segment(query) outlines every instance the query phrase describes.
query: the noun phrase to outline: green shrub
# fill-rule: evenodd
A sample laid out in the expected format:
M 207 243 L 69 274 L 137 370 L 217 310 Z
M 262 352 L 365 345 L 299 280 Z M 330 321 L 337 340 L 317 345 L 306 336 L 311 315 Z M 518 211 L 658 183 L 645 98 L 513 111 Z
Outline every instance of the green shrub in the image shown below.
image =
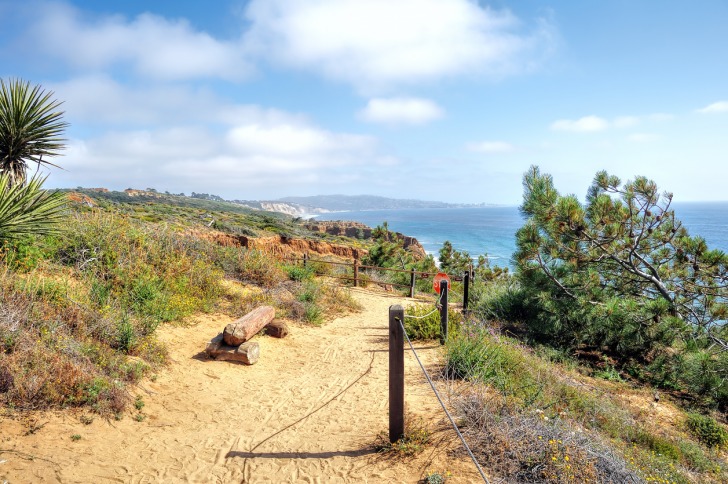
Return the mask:
M 728 432 L 716 420 L 711 417 L 695 413 L 692 413 L 687 416 L 686 425 L 690 432 L 701 442 L 709 447 L 716 447 L 720 448 L 728 445 Z
M 224 271 L 228 275 L 242 281 L 262 286 L 267 288 L 271 288 L 282 282 L 287 278 L 287 274 L 282 269 L 274 258 L 258 250 L 242 249 L 235 247 L 216 247 L 215 261 Z
M 462 332 L 448 341 L 446 351 L 446 373 L 454 378 L 476 379 L 492 385 L 502 391 L 513 394 L 513 388 L 521 388 L 524 379 L 531 383 L 530 375 L 524 367 L 522 354 L 507 345 L 497 343 L 492 341 L 479 330 Z
M 419 304 L 408 306 L 405 310 L 405 319 L 404 324 L 405 330 L 411 340 L 428 340 L 440 338 L 441 332 L 441 319 L 440 312 L 434 305 Z M 448 332 L 450 336 L 458 329 L 463 320 L 462 314 L 452 308 L 448 308 Z
M 289 279 L 299 282 L 312 279 L 314 274 L 313 270 L 309 267 L 296 266 L 286 266 L 284 269 L 288 275 Z
M 642 429 L 638 429 L 635 435 L 635 441 L 642 446 L 655 452 L 655 453 L 665 457 L 672 461 L 678 461 L 682 454 L 678 445 L 670 440 L 646 431 Z
M 315 303 L 319 299 L 321 291 L 319 284 L 309 281 L 300 286 L 300 289 L 297 294 L 296 299 L 301 302 L 308 303 Z
M 314 324 L 320 324 L 323 319 L 323 312 L 320 307 L 316 304 L 312 302 L 305 302 L 304 305 L 304 319 L 308 322 Z

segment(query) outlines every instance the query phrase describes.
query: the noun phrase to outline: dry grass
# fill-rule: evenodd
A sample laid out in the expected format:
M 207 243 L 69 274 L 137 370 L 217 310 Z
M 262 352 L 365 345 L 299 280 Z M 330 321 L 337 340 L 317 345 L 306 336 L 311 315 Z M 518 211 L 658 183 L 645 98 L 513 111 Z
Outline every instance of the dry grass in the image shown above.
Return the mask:
M 448 342 L 446 367 L 442 373 L 453 382 L 468 382 L 467 386 L 458 386 L 452 397 L 466 431 L 485 466 L 500 476 L 514 476 L 516 482 L 672 482 L 725 482 L 728 478 L 725 455 L 700 443 L 684 430 L 684 412 L 673 406 L 667 419 L 659 420 L 657 411 L 645 411 L 642 405 L 627 405 L 626 401 L 637 401 L 637 392 L 626 383 L 610 382 L 586 377 L 567 367 L 544 360 L 527 347 L 490 329 L 477 325 L 466 325 Z M 631 394 L 630 400 L 619 394 Z M 670 405 L 662 399 L 661 406 Z

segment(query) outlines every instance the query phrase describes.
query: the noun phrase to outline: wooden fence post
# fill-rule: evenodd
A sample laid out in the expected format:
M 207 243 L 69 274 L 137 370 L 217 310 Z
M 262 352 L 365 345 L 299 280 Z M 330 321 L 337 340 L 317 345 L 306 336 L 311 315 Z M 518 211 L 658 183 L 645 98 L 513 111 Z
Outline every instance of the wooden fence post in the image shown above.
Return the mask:
M 354 287 L 358 287 L 358 279 L 359 265 L 359 261 L 356 257 L 354 260 L 353 270 L 354 282 Z
M 307 266 L 308 254 L 306 253 L 304 253 L 303 256 L 303 264 L 304 270 Z
M 415 284 L 416 276 L 415 269 L 413 268 L 411 269 L 410 286 L 410 298 L 414 298 L 415 294 Z
M 404 334 L 402 325 L 404 321 L 404 308 L 400 305 L 392 305 L 389 309 L 389 432 L 390 444 L 404 437 Z
M 440 280 L 440 301 L 441 307 L 440 311 L 441 323 L 441 334 L 440 343 L 444 344 L 447 339 L 448 335 L 448 280 Z
M 463 313 L 467 313 L 468 309 L 469 296 L 470 274 L 469 270 L 465 272 L 463 278 L 464 291 L 463 298 Z

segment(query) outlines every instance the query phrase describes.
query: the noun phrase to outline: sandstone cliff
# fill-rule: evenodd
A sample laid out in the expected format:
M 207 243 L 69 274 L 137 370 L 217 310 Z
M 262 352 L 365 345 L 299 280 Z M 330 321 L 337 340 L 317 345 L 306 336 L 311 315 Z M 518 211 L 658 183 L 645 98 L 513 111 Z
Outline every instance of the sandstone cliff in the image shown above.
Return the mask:
M 215 231 L 202 233 L 198 231 L 190 231 L 194 236 L 214 241 L 222 246 L 243 247 L 258 250 L 280 257 L 291 256 L 302 256 L 306 254 L 330 255 L 347 259 L 360 259 L 369 253 L 366 249 L 360 249 L 331 243 L 323 241 L 294 238 L 277 235 L 262 237 L 237 236 Z
M 371 239 L 373 230 L 372 228 L 358 222 L 346 221 L 316 221 L 304 225 L 305 228 L 312 231 L 326 233 L 333 235 L 362 239 Z M 405 249 L 411 251 L 416 259 L 421 259 L 426 257 L 426 253 L 423 247 L 416 238 L 412 237 L 396 232 L 390 232 L 390 236 L 403 241 L 403 245 Z

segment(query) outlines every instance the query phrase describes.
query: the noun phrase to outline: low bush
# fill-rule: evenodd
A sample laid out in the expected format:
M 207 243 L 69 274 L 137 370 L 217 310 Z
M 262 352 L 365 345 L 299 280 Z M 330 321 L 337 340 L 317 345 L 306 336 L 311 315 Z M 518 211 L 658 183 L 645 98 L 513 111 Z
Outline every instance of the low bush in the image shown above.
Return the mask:
M 416 304 L 405 307 L 405 319 L 404 324 L 405 330 L 411 340 L 428 340 L 441 338 L 441 317 L 439 309 L 435 305 L 429 304 Z M 463 320 L 462 314 L 449 306 L 448 311 L 448 331 L 449 335 L 458 330 Z
M 689 473 L 698 470 L 719 481 L 726 476 L 726 468 L 710 454 L 688 440 L 660 434 L 651 427 L 636 422 L 634 418 L 623 406 L 595 387 L 584 385 L 538 357 L 531 349 L 482 325 L 468 322 L 446 343 L 445 377 L 470 380 L 471 388 L 487 389 L 458 399 L 460 411 L 466 415 L 467 428 L 477 428 L 478 449 L 485 463 L 500 468 L 505 475 L 523 475 L 524 480 L 537 480 L 541 482 L 583 481 L 598 478 L 608 482 L 625 482 L 612 480 L 616 476 L 623 478 L 636 474 L 644 479 L 680 482 L 690 482 Z M 694 415 L 686 426 L 708 446 L 724 445 L 723 428 L 711 418 Z M 606 452 L 608 440 L 613 442 L 620 453 Z
M 306 267 L 295 265 L 291 266 L 284 266 L 284 269 L 288 275 L 289 279 L 298 282 L 312 279 L 314 276 L 314 272 L 310 267 Z
M 728 431 L 724 428 L 712 417 L 695 413 L 690 413 L 687 418 L 686 425 L 689 431 L 702 443 L 709 447 L 713 447 L 720 448 L 728 446 Z

